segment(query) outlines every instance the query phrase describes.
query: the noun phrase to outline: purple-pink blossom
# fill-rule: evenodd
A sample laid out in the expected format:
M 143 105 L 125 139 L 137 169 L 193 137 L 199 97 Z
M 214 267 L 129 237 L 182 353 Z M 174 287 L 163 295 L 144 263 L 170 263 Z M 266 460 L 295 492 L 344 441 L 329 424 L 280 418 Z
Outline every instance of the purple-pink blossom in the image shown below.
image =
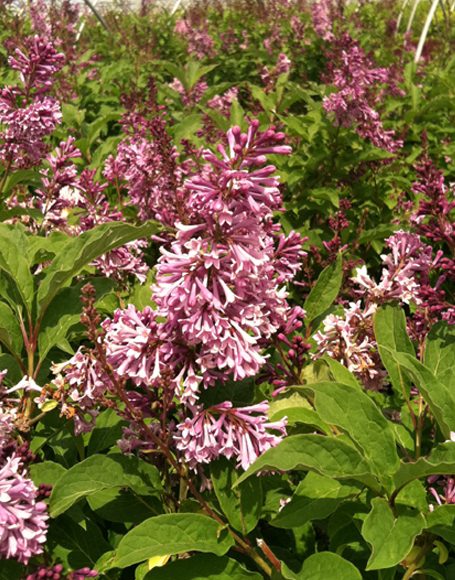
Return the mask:
M 357 269 L 357 273 L 352 279 L 358 286 L 361 292 L 368 295 L 368 300 L 376 302 L 390 301 L 396 299 L 406 304 L 412 301 L 419 305 L 422 301 L 420 294 L 421 283 L 420 278 L 422 274 L 426 279 L 435 262 L 431 246 L 424 244 L 418 235 L 402 231 L 398 231 L 385 241 L 390 251 L 382 256 L 383 269 L 380 282 L 376 283 L 368 274 L 365 266 Z
M 8 58 L 11 68 L 19 72 L 21 84 L 16 86 L 6 86 L 0 90 L 0 158 L 8 167 L 19 168 L 29 167 L 38 164 L 47 152 L 48 148 L 45 138 L 53 132 L 62 119 L 59 101 L 46 94 L 52 87 L 55 81 L 54 76 L 62 67 L 64 63 L 64 55 L 57 52 L 51 42 L 38 36 L 25 38 L 23 50 L 17 48 L 14 54 Z
M 394 130 L 385 130 L 379 114 L 375 107 L 378 102 L 380 86 L 388 83 L 390 74 L 388 69 L 375 67 L 370 59 L 356 41 L 346 33 L 338 40 L 333 42 L 333 54 L 329 54 L 329 58 L 336 64 L 331 64 L 331 76 L 328 80 L 338 89 L 323 100 L 324 110 L 334 115 L 335 121 L 338 126 L 347 127 L 353 126 L 360 136 L 370 141 L 374 145 L 387 151 L 393 153 L 402 147 L 403 142 L 396 138 Z
M 236 459 L 238 465 L 245 470 L 263 453 L 270 448 L 276 446 L 286 434 L 286 418 L 271 423 L 266 416 L 270 406 L 266 402 L 239 408 L 234 408 L 231 402 L 227 401 L 206 409 L 199 406 L 193 409 L 192 417 L 186 418 L 184 422 L 177 426 L 177 432 L 175 436 L 176 446 L 183 454 L 190 467 L 194 469 L 201 463 L 208 463 L 221 456 Z M 276 431 L 275 435 L 269 431 Z
M 132 380 L 137 384 L 144 384 L 151 385 L 161 375 L 160 352 L 160 340 L 161 326 L 156 320 L 156 313 L 150 307 L 146 307 L 142 312 L 137 310 L 131 303 L 125 310 L 118 309 L 114 314 L 114 318 L 105 320 L 102 325 L 105 332 L 104 342 L 106 350 L 107 360 L 114 369 L 117 375 Z
M 177 233 L 169 248 L 163 247 L 153 292 L 159 315 L 167 319 L 164 328 L 171 342 L 187 344 L 193 351 L 192 375 L 183 380 L 181 396 L 192 404 L 195 400 L 195 387 L 202 379 L 205 385 L 231 376 L 237 381 L 256 374 L 265 361 L 262 343 L 275 333 L 289 314 L 290 308 L 286 300 L 287 292 L 283 282 L 293 277 L 303 255 L 300 237 L 294 232 L 286 239 L 272 220 L 272 212 L 282 210 L 281 198 L 274 166 L 266 165 L 268 153 L 287 154 L 291 149 L 283 143 L 284 135 L 271 129 L 262 133 L 258 131 L 258 123 L 253 122 L 245 134 L 237 126 L 227 132 L 227 148 L 219 144 L 220 157 L 209 151 L 203 153 L 207 163 L 202 172 L 186 181 L 188 215 L 193 223 L 176 223 Z
M 373 317 L 378 305 L 372 304 L 365 308 L 359 301 L 350 303 L 341 315 L 331 314 L 324 319 L 322 328 L 313 337 L 317 345 L 317 352 L 314 358 L 318 358 L 325 354 L 340 362 L 361 379 L 366 387 L 374 389 L 382 388 L 386 374 L 381 363 L 374 334 L 373 323 Z
M 7 458 L 0 468 L 0 558 L 13 558 L 27 565 L 30 558 L 43 552 L 43 545 L 46 539 L 48 517 L 46 504 L 36 500 L 37 488 L 25 474 L 20 458 L 14 455 Z

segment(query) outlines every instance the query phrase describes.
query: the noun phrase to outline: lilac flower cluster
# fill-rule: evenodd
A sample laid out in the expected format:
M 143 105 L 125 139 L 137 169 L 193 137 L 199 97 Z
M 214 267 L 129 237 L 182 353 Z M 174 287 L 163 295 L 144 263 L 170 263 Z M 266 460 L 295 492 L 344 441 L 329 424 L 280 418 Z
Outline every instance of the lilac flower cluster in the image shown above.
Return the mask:
M 238 380 L 255 375 L 265 361 L 260 343 L 274 334 L 289 314 L 284 283 L 294 277 L 288 263 L 298 264 L 303 253 L 297 244 L 276 246 L 280 230 L 272 223 L 272 212 L 281 209 L 281 198 L 274 166 L 265 165 L 267 153 L 286 154 L 291 150 L 281 142 L 285 136 L 271 129 L 263 133 L 258 132 L 258 123 L 252 122 L 247 133 L 242 133 L 239 127 L 229 130 L 227 135 L 229 150 L 219 146 L 222 159 L 208 151 L 203 154 L 208 164 L 201 175 L 194 176 L 186 182 L 188 215 L 192 216 L 192 224 L 177 223 L 177 236 L 169 249 L 164 248 L 158 263 L 154 297 L 160 315 L 166 318 L 165 329 L 172 343 L 187 344 L 196 355 L 187 367 L 193 371 L 182 383 L 181 396 L 193 404 L 196 400 L 195 390 L 197 383 L 212 384 L 217 379 L 233 378 Z M 282 259 L 285 251 L 288 264 L 284 265 Z M 194 363 L 199 371 L 194 373 Z
M 62 363 L 53 365 L 52 370 L 55 376 L 53 383 L 54 389 L 52 393 L 43 392 L 38 401 L 40 405 L 47 401 L 51 394 L 52 399 L 58 401 L 61 415 L 74 420 L 75 435 L 90 431 L 94 426 L 95 419 L 98 414 L 98 407 L 110 385 L 110 380 L 93 355 L 80 347 L 72 358 Z
M 245 134 L 237 126 L 227 132 L 227 147 L 218 145 L 219 156 L 210 151 L 202 153 L 206 164 L 199 173 L 187 179 L 182 186 L 183 219 L 175 221 L 175 237 L 161 249 L 152 298 L 156 311 L 148 307 L 141 311 L 130 305 L 102 323 L 102 345 L 107 363 L 122 385 L 127 381 L 134 386 L 126 394 L 131 423 L 120 447 L 130 450 L 146 442 L 137 417 L 146 416 L 151 392 L 162 388 L 164 397 L 171 401 L 176 396 L 193 417 L 192 432 L 197 432 L 205 423 L 194 419 L 220 414 L 225 418 L 212 429 L 207 458 L 216 456 L 215 447 L 230 453 L 244 467 L 261 452 L 279 441 L 279 435 L 268 435 L 268 427 L 284 433 L 284 423 L 270 425 L 265 417 L 266 405 L 235 409 L 227 402 L 205 411 L 198 402 L 201 389 L 229 379 L 240 380 L 255 375 L 266 361 L 264 350 L 277 332 L 284 330 L 289 334 L 301 325 L 301 309 L 289 307 L 285 285 L 297 274 L 303 254 L 301 237 L 295 231 L 286 237 L 273 220 L 273 213 L 282 209 L 279 181 L 273 165 L 267 165 L 267 154 L 289 154 L 290 148 L 283 144 L 284 136 L 273 128 L 260 133 L 258 122 L 253 121 Z M 89 410 L 93 409 L 92 400 L 104 397 L 110 385 L 87 359 L 87 354 L 78 354 L 62 369 L 64 383 L 75 385 L 78 392 L 72 397 Z M 179 449 L 189 458 L 183 428 L 183 422 L 176 430 Z M 101 393 L 89 387 L 95 382 L 87 380 L 85 362 L 99 379 Z M 201 433 L 193 452 L 204 455 L 204 438 Z
M 436 501 L 437 505 L 454 504 L 455 502 L 455 477 L 451 476 L 442 476 L 434 475 L 427 478 L 427 480 L 430 485 L 428 490 Z M 430 511 L 434 511 L 434 506 L 430 503 Z
M 208 88 L 207 82 L 201 80 L 199 81 L 189 89 L 185 88 L 181 81 L 175 78 L 171 84 L 170 87 L 174 90 L 179 94 L 183 104 L 186 107 L 194 107 L 200 102 Z
M 190 164 L 186 162 L 178 163 L 178 153 L 167 132 L 167 124 L 164 114 L 158 109 L 150 120 L 140 113 L 129 113 L 122 119 L 122 125 L 127 135 L 119 144 L 116 155 L 108 158 L 105 165 L 104 176 L 118 191 L 124 191 L 128 195 L 126 202 L 137 208 L 139 219 L 144 220 L 153 218 L 167 225 L 172 225 L 179 217 L 179 209 L 182 204 L 180 199 L 183 195 L 181 189 L 184 178 L 190 170 Z
M 336 13 L 334 2 L 333 0 L 317 0 L 311 3 L 311 9 L 313 25 L 315 32 L 324 40 L 331 42 L 335 40 L 335 37 L 333 31 L 333 27 Z
M 72 235 L 77 235 L 102 223 L 124 220 L 123 215 L 120 211 L 112 209 L 104 192 L 107 185 L 95 181 L 95 170 L 84 169 L 80 174 L 73 160 L 79 158 L 81 154 L 74 144 L 74 138 L 70 137 L 59 145 L 53 153 L 47 156 L 48 168 L 41 170 L 42 186 L 35 191 L 35 199 L 31 201 L 42 213 L 43 221 L 39 227 L 46 232 L 58 229 Z M 145 281 L 149 268 L 143 260 L 143 249 L 147 244 L 142 240 L 137 240 L 114 250 L 96 260 L 94 264 L 104 275 L 122 281 L 126 275 L 135 275 L 141 282 Z M 79 220 L 70 222 L 69 217 L 77 212 Z M 15 198 L 10 201 L 10 205 L 19 203 Z M 30 200 L 24 202 L 30 204 Z
M 195 22 L 190 19 L 181 19 L 176 22 L 175 28 L 175 32 L 183 38 L 185 39 L 188 44 L 188 53 L 199 59 L 202 59 L 208 57 L 212 57 L 215 55 L 214 46 L 214 42 L 212 38 L 204 28 L 206 27 L 202 24 L 199 27 L 196 22 Z
M 341 315 L 330 314 L 323 322 L 323 329 L 314 335 L 318 348 L 315 359 L 326 353 L 342 363 L 359 377 L 368 388 L 379 388 L 383 385 L 384 373 L 377 350 L 373 328 L 373 316 L 377 306 L 392 301 L 407 305 L 413 304 L 415 311 L 409 318 L 410 325 L 409 329 L 413 335 L 420 335 L 420 341 L 429 329 L 428 325 L 429 317 L 433 313 L 433 323 L 438 319 L 434 315 L 438 304 L 438 314 L 451 323 L 454 308 L 441 300 L 433 305 L 428 301 L 437 294 L 441 298 L 440 289 L 431 285 L 431 273 L 437 266 L 441 256 L 439 251 L 434 257 L 432 247 L 423 243 L 417 234 L 399 231 L 385 241 L 390 253 L 382 255 L 383 268 L 380 281 L 376 282 L 368 273 L 365 266 L 358 268 L 352 280 L 356 287 L 355 293 L 362 297 L 362 301 L 350 304 Z
M 369 140 L 373 145 L 394 154 L 403 144 L 402 140 L 397 139 L 393 130 L 385 130 L 379 114 L 374 107 L 378 104 L 379 90 L 381 85 L 389 83 L 390 74 L 388 69 L 374 67 L 372 61 L 355 40 L 346 33 L 338 40 L 333 41 L 332 45 L 333 51 L 328 55 L 329 59 L 335 63 L 330 65 L 331 74 L 329 80 L 338 89 L 323 100 L 323 105 L 326 112 L 334 114 L 336 125 L 344 127 L 355 127 L 356 132 L 363 138 Z
M 377 307 L 375 303 L 365 308 L 360 301 L 351 302 L 341 315 L 332 314 L 326 317 L 323 322 L 323 330 L 318 331 L 313 337 L 318 347 L 316 359 L 325 354 L 340 362 L 361 379 L 365 387 L 377 390 L 382 387 L 386 374 L 382 367 L 373 330 L 373 317 Z
M 177 432 L 175 439 L 177 448 L 183 452 L 184 456 L 190 467 L 194 469 L 202 463 L 209 463 L 221 456 L 229 458 L 236 457 L 238 465 L 245 470 L 263 453 L 268 449 L 277 445 L 286 432 L 286 421 L 268 422 L 267 417 L 269 406 L 267 402 L 240 408 L 233 408 L 232 404 L 228 401 L 205 409 L 197 405 L 192 409 L 192 418 L 186 418 L 184 422 L 178 425 Z M 270 429 L 276 431 L 277 435 L 270 433 Z
M 358 269 L 352 280 L 359 286 L 359 293 L 366 295 L 369 301 L 380 303 L 393 300 L 398 300 L 406 304 L 413 302 L 418 305 L 422 302 L 420 291 L 420 277 L 428 278 L 429 272 L 435 263 L 431 246 L 423 244 L 419 236 L 415 234 L 402 231 L 399 231 L 385 241 L 391 253 L 380 256 L 384 263 L 380 282 L 376 283 L 368 274 L 365 266 Z
M 64 55 L 57 52 L 51 42 L 38 36 L 25 38 L 23 50 L 17 48 L 13 56 L 8 57 L 11 68 L 19 72 L 21 85 L 9 86 L 0 89 L 0 160 L 9 168 L 23 168 L 37 165 L 48 151 L 45 138 L 55 130 L 62 117 L 59 102 L 48 94 L 54 82 L 54 77 L 64 64 Z
M 7 457 L 0 467 L 0 558 L 14 558 L 26 565 L 30 558 L 43 552 L 42 546 L 46 539 L 48 517 L 46 504 L 37 500 L 37 488 L 26 475 L 20 458 L 14 455 Z
M 265 92 L 270 92 L 274 88 L 276 81 L 280 75 L 288 73 L 291 69 L 292 64 L 290 60 L 285 53 L 280 53 L 276 64 L 271 71 L 266 65 L 262 70 L 260 76 L 265 88 Z

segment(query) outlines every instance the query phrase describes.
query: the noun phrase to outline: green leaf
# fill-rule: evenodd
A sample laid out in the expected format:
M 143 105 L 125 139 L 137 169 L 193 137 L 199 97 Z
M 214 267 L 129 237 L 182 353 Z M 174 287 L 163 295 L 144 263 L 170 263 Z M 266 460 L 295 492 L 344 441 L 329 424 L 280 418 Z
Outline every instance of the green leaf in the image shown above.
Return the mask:
M 102 455 L 93 455 L 72 467 L 62 476 L 53 489 L 50 500 L 50 512 L 53 518 L 64 512 L 80 499 L 105 489 L 128 487 L 140 494 L 146 494 L 161 488 L 159 472 L 154 466 L 136 458 L 117 455 L 106 456 Z
M 320 274 L 316 283 L 310 292 L 304 303 L 304 308 L 306 312 L 306 323 L 309 324 L 326 311 L 332 304 L 339 292 L 341 285 L 343 276 L 342 265 L 342 255 L 339 254 L 335 262 L 326 267 Z
M 238 478 L 238 474 L 231 462 L 224 458 L 211 463 L 210 468 L 211 480 L 219 503 L 230 524 L 236 529 L 246 535 L 255 528 L 260 517 L 263 500 L 261 482 L 260 478 L 250 479 L 237 487 L 233 489 L 233 484 Z
M 60 464 L 50 461 L 43 461 L 45 462 L 31 464 L 30 469 L 30 475 L 35 485 L 45 484 L 54 486 L 65 473 L 67 470 Z
M 22 169 L 20 170 L 16 170 L 11 174 L 7 178 L 3 188 L 2 194 L 4 195 L 8 193 L 17 185 L 23 183 L 32 185 L 40 187 L 41 181 L 41 177 L 37 169 Z M 40 215 L 42 215 L 40 211 Z
M 117 222 L 109 222 L 98 226 L 74 238 L 70 238 L 63 246 L 42 280 L 38 292 L 38 304 L 41 317 L 42 316 L 58 292 L 66 285 L 88 264 L 100 256 L 116 248 L 136 239 L 150 236 L 158 230 L 158 224 L 149 222 L 137 227 L 127 223 Z
M 432 328 L 426 339 L 424 353 L 424 363 L 439 380 L 451 388 L 455 388 L 455 374 L 453 371 L 453 363 L 455 359 L 455 327 L 449 326 L 446 322 L 442 321 Z
M 99 136 L 101 132 L 105 132 L 110 122 L 119 120 L 121 116 L 121 111 L 111 111 L 101 115 L 94 121 L 87 126 L 86 131 L 88 144 L 90 147 L 93 143 Z
M 113 409 L 106 409 L 96 417 L 95 428 L 91 431 L 88 447 L 88 454 L 91 455 L 107 449 L 116 443 L 122 437 L 122 427 L 125 423 Z
M 342 384 L 349 385 L 353 387 L 362 388 L 361 384 L 353 374 L 342 364 L 336 360 L 326 355 L 320 358 L 328 367 L 331 375 L 334 381 Z
M 98 514 L 102 519 L 113 522 L 126 523 L 139 523 L 150 517 L 161 514 L 163 511 L 160 501 L 156 497 L 150 496 L 140 496 L 135 494 L 129 490 L 124 490 L 117 488 L 110 488 L 95 493 L 88 496 L 87 499 L 90 508 Z
M 257 472 L 264 470 L 277 470 L 281 471 L 302 470 L 311 470 L 323 475 L 337 479 L 354 479 L 374 488 L 378 489 L 378 484 L 373 476 L 367 463 L 356 449 L 337 438 L 332 438 L 320 435 L 306 434 L 287 437 L 277 446 L 267 451 L 256 460 L 234 485 L 238 485 Z
M 25 567 L 14 560 L 0 560 L 0 580 L 23 580 L 25 572 Z
M 20 356 L 23 346 L 23 340 L 18 319 L 9 306 L 5 302 L 0 302 L 0 342 L 2 342 L 10 352 Z
M 150 287 L 154 281 L 154 274 L 153 270 L 150 270 L 144 283 L 136 282 L 131 289 L 131 292 L 128 298 L 128 304 L 133 304 L 137 309 L 141 310 L 148 306 L 151 306 L 152 302 L 152 299 Z
M 196 113 L 190 115 L 186 115 L 181 122 L 175 124 L 172 128 L 172 135 L 174 142 L 179 143 L 183 139 L 187 139 L 191 140 L 202 125 L 202 118 L 200 114 Z
M 83 522 L 83 527 L 67 516 L 62 516 L 52 522 L 49 531 L 46 546 L 54 557 L 59 559 L 69 567 L 75 569 L 87 566 L 93 567 L 97 560 L 107 551 L 113 549 L 110 545 L 104 538 L 100 530 L 92 521 L 88 520 Z
M 425 527 L 425 520 L 422 514 L 413 510 L 403 508 L 396 517 L 386 500 L 382 498 L 373 498 L 372 503 L 372 509 L 365 519 L 362 528 L 362 535 L 372 548 L 372 552 L 367 564 L 366 570 L 376 570 L 393 567 L 402 561 L 413 547 L 415 539 Z
M 225 554 L 234 543 L 232 537 L 213 519 L 203 515 L 181 513 L 183 514 L 167 514 L 154 517 L 147 520 L 135 527 L 122 538 L 117 548 L 116 555 L 112 567 L 124 568 L 156 556 L 174 555 L 191 551 L 209 552 L 221 556 Z
M 163 567 L 154 569 L 145 576 L 144 580 L 174 580 L 186 578 L 184 580 L 232 580 L 255 579 L 259 580 L 263 577 L 255 572 L 249 571 L 236 561 L 227 557 L 218 557 L 211 554 L 197 554 L 189 558 L 168 563 Z
M 403 368 L 390 353 L 390 351 L 406 353 L 415 358 L 415 352 L 411 341 L 407 334 L 406 327 L 406 319 L 404 311 L 398 306 L 387 305 L 378 309 L 374 317 L 374 330 L 380 356 L 383 363 L 389 374 L 392 384 L 397 392 L 404 397 L 408 396 L 411 385 L 407 373 L 403 372 Z
M 399 465 L 399 459 L 392 424 L 387 421 L 379 409 L 367 394 L 354 387 L 335 383 L 322 383 L 308 386 L 314 391 L 316 409 L 323 420 L 344 430 L 363 451 L 363 455 L 374 469 L 380 480 L 385 481 L 390 478 L 385 477 L 395 472 Z
M 65 126 L 68 126 L 72 128 L 77 128 L 81 125 L 84 120 L 85 116 L 85 110 L 72 104 L 68 103 L 64 103 L 62 106 L 63 121 Z
M 441 444 L 434 448 L 429 456 L 420 458 L 415 462 L 402 462 L 398 470 L 394 475 L 394 481 L 396 489 L 400 489 L 413 480 L 418 479 L 432 475 L 449 475 L 455 473 L 455 443 L 451 441 Z
M 301 580 L 326 580 L 329 578 L 336 578 L 336 580 L 362 580 L 362 577 L 358 569 L 351 563 L 335 553 L 327 552 L 320 552 L 310 556 L 305 560 L 301 572 L 295 577 Z
M 450 543 L 455 545 L 455 505 L 451 504 L 446 504 L 444 505 L 438 506 L 426 516 L 427 522 L 426 530 L 441 537 Z
M 270 421 L 274 422 L 286 417 L 289 425 L 293 425 L 297 423 L 301 423 L 314 426 L 324 433 L 329 433 L 331 428 L 321 419 L 311 406 L 307 399 L 295 391 L 289 396 L 278 399 L 271 402 L 268 415 L 269 415 Z
M 16 288 L 22 302 L 26 308 L 30 313 L 34 294 L 34 280 L 30 270 L 30 265 L 28 259 L 28 238 L 23 227 L 19 223 L 13 226 L 5 224 L 0 224 L 0 269 L 10 276 L 12 284 Z
M 302 526 L 309 521 L 324 519 L 334 512 L 340 504 L 348 498 L 353 496 L 359 493 L 359 488 L 343 484 L 334 479 L 317 474 L 313 472 L 309 472 L 300 484 L 291 499 L 271 522 L 271 525 L 281 528 L 290 528 Z
M 399 365 L 409 373 L 419 390 L 430 407 L 432 413 L 445 437 L 449 439 L 451 431 L 455 431 L 455 395 L 447 385 L 438 380 L 430 370 L 409 354 L 389 352 Z

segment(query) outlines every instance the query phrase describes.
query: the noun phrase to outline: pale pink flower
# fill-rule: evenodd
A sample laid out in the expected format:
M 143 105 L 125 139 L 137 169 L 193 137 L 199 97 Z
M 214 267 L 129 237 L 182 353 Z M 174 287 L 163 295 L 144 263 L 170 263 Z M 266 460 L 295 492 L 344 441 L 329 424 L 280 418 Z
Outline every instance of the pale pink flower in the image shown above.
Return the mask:
M 185 459 L 194 470 L 200 463 L 208 463 L 221 456 L 229 458 L 234 457 L 239 465 L 245 470 L 263 453 L 272 447 L 276 446 L 286 434 L 286 418 L 273 422 L 269 422 L 267 415 L 269 408 L 268 403 L 264 402 L 246 407 L 234 408 L 231 402 L 227 401 L 204 410 L 201 406 L 193 409 L 193 418 L 186 418 L 184 422 L 178 425 L 175 439 L 177 448 L 183 452 Z M 274 435 L 270 430 L 278 432 Z
M 25 474 L 19 457 L 14 455 L 6 459 L 0 470 L 0 558 L 15 558 L 20 562 L 27 564 L 30 558 L 43 552 L 43 545 L 46 539 L 48 517 L 46 503 L 36 501 L 37 488 Z

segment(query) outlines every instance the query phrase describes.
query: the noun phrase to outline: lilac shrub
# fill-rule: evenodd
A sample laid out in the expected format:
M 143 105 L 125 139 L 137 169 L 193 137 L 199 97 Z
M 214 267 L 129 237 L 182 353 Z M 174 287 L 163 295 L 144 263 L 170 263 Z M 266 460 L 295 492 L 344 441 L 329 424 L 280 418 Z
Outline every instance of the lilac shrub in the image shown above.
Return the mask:
M 274 578 L 449 577 L 455 561 L 453 549 L 455 430 L 452 360 L 455 313 L 453 302 L 454 248 L 453 146 L 449 129 L 453 114 L 440 94 L 453 86 L 450 63 L 435 55 L 414 69 L 408 49 L 416 38 L 400 35 L 390 18 L 395 5 L 299 0 L 181 4 L 174 15 L 144 1 L 141 16 L 97 4 L 98 17 L 65 1 L 47 4 L 37 0 L 21 15 L 8 8 L 7 51 L 12 52 L 0 101 L 1 214 L 0 251 L 0 576 L 11 580 L 113 578 L 259 577 Z

